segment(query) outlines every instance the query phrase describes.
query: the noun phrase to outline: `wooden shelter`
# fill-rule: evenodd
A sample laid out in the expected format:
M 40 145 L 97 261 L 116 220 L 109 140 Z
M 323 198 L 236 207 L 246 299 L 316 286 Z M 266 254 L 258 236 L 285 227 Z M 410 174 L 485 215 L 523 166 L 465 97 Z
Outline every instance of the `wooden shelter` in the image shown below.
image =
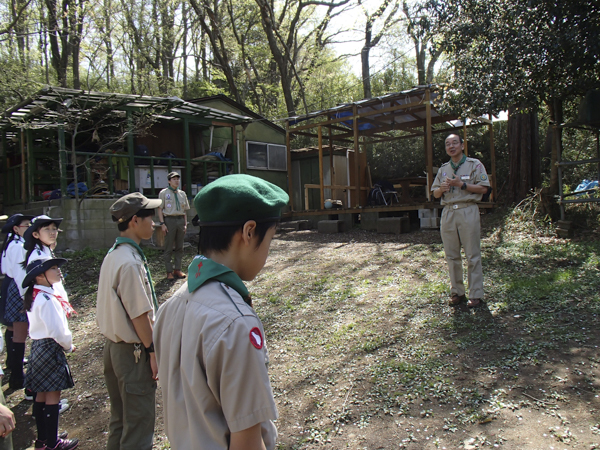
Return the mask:
M 302 215 L 303 205 L 294 204 L 294 187 L 297 183 L 292 172 L 292 140 L 294 136 L 308 136 L 316 139 L 319 158 L 319 186 L 303 186 L 302 189 L 318 188 L 320 195 L 320 208 L 312 213 L 325 212 L 325 190 L 350 190 L 349 203 L 342 209 L 349 213 L 367 207 L 367 195 L 372 187 L 367 162 L 365 147 L 377 143 L 413 138 L 422 138 L 426 164 L 426 176 L 422 180 L 400 179 L 395 186 L 403 188 L 403 192 L 396 204 L 385 207 L 389 210 L 411 210 L 436 207 L 430 195 L 430 188 L 434 179 L 432 135 L 436 133 L 462 134 L 465 141 L 465 151 L 468 155 L 467 127 L 488 125 L 490 136 L 490 179 L 494 193 L 496 192 L 495 159 L 491 117 L 460 121 L 458 115 L 442 114 L 435 107 L 441 98 L 441 89 L 433 84 L 405 91 L 347 104 L 297 117 L 291 117 L 286 120 L 288 159 L 288 179 L 292 214 Z M 353 149 L 349 181 L 347 185 L 336 184 L 335 175 L 329 185 L 324 183 L 324 147 L 333 149 L 335 144 Z M 426 187 L 427 202 L 411 202 L 408 196 L 408 186 L 420 184 Z M 328 158 L 330 164 L 329 173 L 334 173 L 333 158 Z

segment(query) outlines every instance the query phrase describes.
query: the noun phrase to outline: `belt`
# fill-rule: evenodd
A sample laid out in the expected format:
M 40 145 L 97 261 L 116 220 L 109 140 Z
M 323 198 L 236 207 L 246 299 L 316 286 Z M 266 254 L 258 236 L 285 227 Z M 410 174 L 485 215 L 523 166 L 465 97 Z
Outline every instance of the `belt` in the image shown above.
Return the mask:
M 455 203 L 457 204 L 446 205 L 446 208 L 456 210 L 468 207 L 472 205 L 474 205 L 474 203 Z
M 185 217 L 185 214 L 181 214 L 183 215 L 164 215 L 165 219 L 168 218 L 181 218 Z

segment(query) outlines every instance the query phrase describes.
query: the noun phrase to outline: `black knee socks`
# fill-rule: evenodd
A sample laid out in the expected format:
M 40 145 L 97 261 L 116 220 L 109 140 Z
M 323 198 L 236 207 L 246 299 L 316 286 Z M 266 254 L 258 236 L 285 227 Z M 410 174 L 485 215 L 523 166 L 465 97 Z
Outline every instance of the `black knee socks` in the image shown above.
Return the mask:
M 45 406 L 45 402 L 34 402 L 32 411 L 35 418 L 36 425 L 37 429 L 37 440 L 46 442 L 47 437 L 46 421 Z
M 12 362 L 11 360 L 12 368 L 11 373 L 9 381 L 9 386 L 13 389 L 19 389 L 23 388 L 24 375 L 23 368 L 23 360 L 25 352 L 25 343 L 21 343 L 13 342 L 12 357 Z
M 5 331 L 4 338 L 6 349 L 6 358 L 5 365 L 7 369 L 11 370 L 12 368 L 12 361 L 13 335 L 13 331 L 7 328 Z
M 58 437 L 59 410 L 59 405 L 58 404 L 54 405 L 45 405 L 45 419 L 47 438 L 47 442 L 46 446 L 51 449 L 55 447 L 57 443 Z

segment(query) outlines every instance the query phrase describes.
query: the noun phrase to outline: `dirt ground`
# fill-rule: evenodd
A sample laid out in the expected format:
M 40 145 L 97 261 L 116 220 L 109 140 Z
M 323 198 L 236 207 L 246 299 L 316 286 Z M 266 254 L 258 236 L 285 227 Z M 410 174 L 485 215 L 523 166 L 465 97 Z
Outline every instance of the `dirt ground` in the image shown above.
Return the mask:
M 448 281 L 439 231 L 416 231 L 398 236 L 355 230 L 335 235 L 279 230 L 264 270 L 249 286 L 257 310 L 265 326 L 271 361 L 269 369 L 280 417 L 277 422 L 280 449 L 346 448 L 355 449 L 459 449 L 490 448 L 517 449 L 600 449 L 600 364 L 598 318 L 600 312 L 598 235 L 586 236 L 576 243 L 504 230 L 501 216 L 484 216 L 482 248 L 487 304 L 475 310 L 447 307 Z M 80 439 L 82 449 L 99 450 L 106 446 L 109 412 L 109 402 L 102 375 L 102 339 L 95 323 L 95 291 L 102 252 L 71 253 L 66 282 L 79 315 L 70 322 L 78 350 L 68 357 L 77 386 L 63 393 L 72 407 L 61 416 L 60 428 Z M 2 386 L 19 423 L 14 434 L 15 450 L 29 448 L 36 433 L 30 403 L 22 399 L 22 391 L 12 393 L 5 382 Z M 183 282 L 169 283 L 164 278 L 158 251 L 149 250 L 159 301 L 165 301 Z M 158 389 L 155 449 L 169 449 L 163 426 L 161 393 Z M 192 246 L 186 250 L 186 265 L 195 253 Z

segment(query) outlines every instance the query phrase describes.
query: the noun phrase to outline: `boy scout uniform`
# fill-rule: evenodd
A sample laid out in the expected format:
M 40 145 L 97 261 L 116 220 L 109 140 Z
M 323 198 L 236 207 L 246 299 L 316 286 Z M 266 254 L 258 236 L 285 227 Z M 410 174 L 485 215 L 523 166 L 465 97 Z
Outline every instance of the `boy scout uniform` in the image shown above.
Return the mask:
M 143 260 L 137 249 L 126 243 L 114 247 L 106 256 L 101 267 L 97 295 L 97 323 L 101 332 L 105 336 L 104 359 L 104 374 L 111 405 L 111 413 L 107 450 L 151 450 L 152 446 L 155 420 L 155 393 L 157 385 L 152 376 L 152 370 L 143 345 L 135 330 L 131 318 L 136 318 L 147 312 L 152 322 L 154 318 L 154 310 L 150 283 Z M 148 200 L 148 209 L 155 209 L 157 200 Z
M 168 187 L 160 191 L 159 198 L 162 202 L 161 206 L 165 224 L 168 230 L 165 238 L 164 251 L 164 260 L 167 273 L 177 270 L 181 270 L 186 220 L 187 220 L 186 211 L 190 209 L 189 203 L 186 193 L 180 189 L 174 191 Z M 179 173 L 171 172 L 168 178 L 179 177 Z M 174 265 L 171 261 L 171 257 L 174 252 Z
M 228 449 L 230 433 L 241 431 L 261 423 L 262 435 L 267 450 L 275 448 L 277 432 L 273 422 L 278 416 L 269 380 L 267 368 L 269 360 L 264 338 L 263 325 L 254 311 L 234 289 L 219 281 L 210 281 L 190 294 L 186 283 L 159 310 L 154 332 L 160 379 L 165 381 L 162 385 L 165 424 L 170 443 L 174 450 L 189 450 L 201 448 L 205 450 Z
M 482 194 L 472 193 L 455 186 L 441 196 L 441 204 L 444 208 L 442 213 L 440 230 L 448 265 L 451 284 L 451 295 L 463 296 L 465 292 L 461 254 L 461 243 L 463 247 L 468 263 L 468 273 L 469 299 L 480 299 L 484 296 L 480 246 L 480 216 L 477 204 L 482 198 Z M 431 187 L 431 191 L 438 189 L 446 178 L 452 178 L 453 174 L 463 182 L 489 187 L 490 183 L 484 165 L 477 159 L 467 157 L 455 172 L 449 161 L 441 166 Z
M 267 366 L 269 361 L 263 325 L 251 305 L 247 290 L 238 275 L 227 267 L 200 255 L 189 265 L 187 281 L 158 311 L 154 332 L 154 340 L 163 396 L 166 433 L 174 450 L 225 450 L 229 448 L 231 433 L 239 432 L 260 424 L 263 442 L 268 450 L 275 449 L 277 432 L 273 422 L 278 416 L 268 375 Z M 281 208 L 290 200 L 285 191 L 270 183 L 252 176 L 240 174 L 224 176 L 211 183 L 196 196 L 194 204 L 198 212 L 201 228 L 243 224 L 249 220 L 270 222 L 279 219 Z

